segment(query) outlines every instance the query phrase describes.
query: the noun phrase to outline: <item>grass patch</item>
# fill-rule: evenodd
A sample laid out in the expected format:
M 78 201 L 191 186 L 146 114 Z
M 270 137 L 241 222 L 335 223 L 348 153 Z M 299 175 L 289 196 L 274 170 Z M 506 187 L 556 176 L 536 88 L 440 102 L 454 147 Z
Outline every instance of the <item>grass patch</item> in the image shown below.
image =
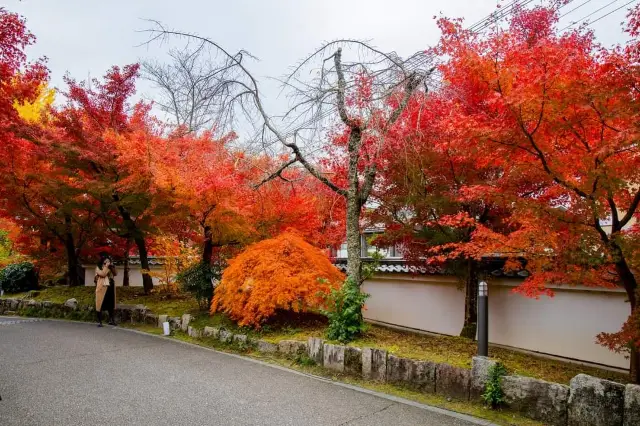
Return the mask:
M 165 314 L 172 316 L 178 316 L 184 313 L 199 312 L 198 302 L 190 295 L 180 294 L 175 295 L 169 294 L 158 289 L 154 289 L 151 294 L 145 295 L 142 287 L 122 287 L 118 286 L 116 290 L 117 304 L 143 304 L 154 313 Z M 80 305 L 94 306 L 95 302 L 95 287 L 79 286 L 80 287 L 57 286 L 55 287 L 48 287 L 32 292 L 13 294 L 5 294 L 3 298 L 33 299 L 40 301 L 50 301 L 56 303 L 62 303 L 71 298 L 75 298 Z

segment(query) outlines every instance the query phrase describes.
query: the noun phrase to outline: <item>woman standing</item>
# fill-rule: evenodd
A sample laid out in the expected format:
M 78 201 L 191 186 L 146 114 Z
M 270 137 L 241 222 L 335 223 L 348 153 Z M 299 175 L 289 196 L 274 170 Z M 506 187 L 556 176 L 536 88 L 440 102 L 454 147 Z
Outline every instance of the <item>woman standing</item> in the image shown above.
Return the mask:
M 100 260 L 96 268 L 96 276 L 95 280 L 96 286 L 96 308 L 98 323 L 98 327 L 102 327 L 102 311 L 107 309 L 109 316 L 109 325 L 116 325 L 114 318 L 114 312 L 116 301 L 114 276 L 117 274 L 115 267 L 108 256 L 101 256 Z

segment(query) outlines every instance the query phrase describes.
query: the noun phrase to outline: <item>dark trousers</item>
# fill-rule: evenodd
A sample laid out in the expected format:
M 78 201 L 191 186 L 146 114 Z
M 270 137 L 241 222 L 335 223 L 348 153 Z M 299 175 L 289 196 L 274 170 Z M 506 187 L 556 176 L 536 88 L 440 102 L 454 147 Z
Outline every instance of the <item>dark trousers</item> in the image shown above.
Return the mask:
M 109 317 L 109 323 L 115 323 L 114 314 L 115 300 L 114 287 L 114 283 L 112 283 L 107 290 L 100 310 L 97 311 L 97 318 L 99 323 L 102 324 L 102 311 L 107 310 Z

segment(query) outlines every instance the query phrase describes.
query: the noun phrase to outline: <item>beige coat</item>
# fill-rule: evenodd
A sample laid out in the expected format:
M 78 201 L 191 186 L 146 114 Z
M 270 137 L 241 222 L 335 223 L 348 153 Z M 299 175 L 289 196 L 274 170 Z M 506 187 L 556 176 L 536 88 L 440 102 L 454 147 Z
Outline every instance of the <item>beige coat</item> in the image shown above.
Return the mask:
M 95 274 L 97 278 L 96 281 L 96 311 L 100 310 L 106 294 L 107 289 L 110 284 L 109 278 L 113 278 L 115 274 L 105 265 L 102 269 L 96 266 Z M 115 291 L 116 289 L 114 285 L 114 300 L 115 298 Z

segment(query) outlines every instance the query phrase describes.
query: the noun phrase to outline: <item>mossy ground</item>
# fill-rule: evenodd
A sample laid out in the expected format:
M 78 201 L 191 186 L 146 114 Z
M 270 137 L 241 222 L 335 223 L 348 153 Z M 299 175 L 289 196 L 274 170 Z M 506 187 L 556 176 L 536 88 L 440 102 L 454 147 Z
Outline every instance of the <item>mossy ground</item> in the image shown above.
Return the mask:
M 192 325 L 201 328 L 205 326 L 223 327 L 235 333 L 241 333 L 275 343 L 283 339 L 305 340 L 309 337 L 325 337 L 326 318 L 320 315 L 284 313 L 277 316 L 258 330 L 239 327 L 225 315 L 220 313 L 211 316 L 206 312 L 200 311 L 196 300 L 190 296 L 182 294 L 172 295 L 156 289 L 149 295 L 145 295 L 141 287 L 118 287 L 117 294 L 119 304 L 144 304 L 155 313 L 178 316 L 188 312 L 194 315 Z M 476 342 L 464 337 L 427 335 L 402 331 L 375 325 L 368 325 L 366 333 L 349 344 L 361 347 L 366 346 L 382 348 L 396 355 L 414 359 L 448 363 L 459 367 L 470 368 L 472 359 L 477 350 Z M 566 384 L 577 374 L 582 373 L 623 383 L 628 383 L 629 379 L 628 375 L 603 369 L 549 359 L 503 348 L 490 347 L 490 356 L 501 361 L 507 368 L 509 374 L 516 374 Z M 30 298 L 41 301 L 46 300 L 62 303 L 70 298 L 76 298 L 80 305 L 92 305 L 94 301 L 94 287 L 66 287 L 43 288 L 33 297 L 26 293 L 15 295 L 7 295 L 3 297 Z M 67 313 L 67 317 L 84 315 L 84 313 Z M 33 312 L 31 316 L 41 316 L 50 314 Z

